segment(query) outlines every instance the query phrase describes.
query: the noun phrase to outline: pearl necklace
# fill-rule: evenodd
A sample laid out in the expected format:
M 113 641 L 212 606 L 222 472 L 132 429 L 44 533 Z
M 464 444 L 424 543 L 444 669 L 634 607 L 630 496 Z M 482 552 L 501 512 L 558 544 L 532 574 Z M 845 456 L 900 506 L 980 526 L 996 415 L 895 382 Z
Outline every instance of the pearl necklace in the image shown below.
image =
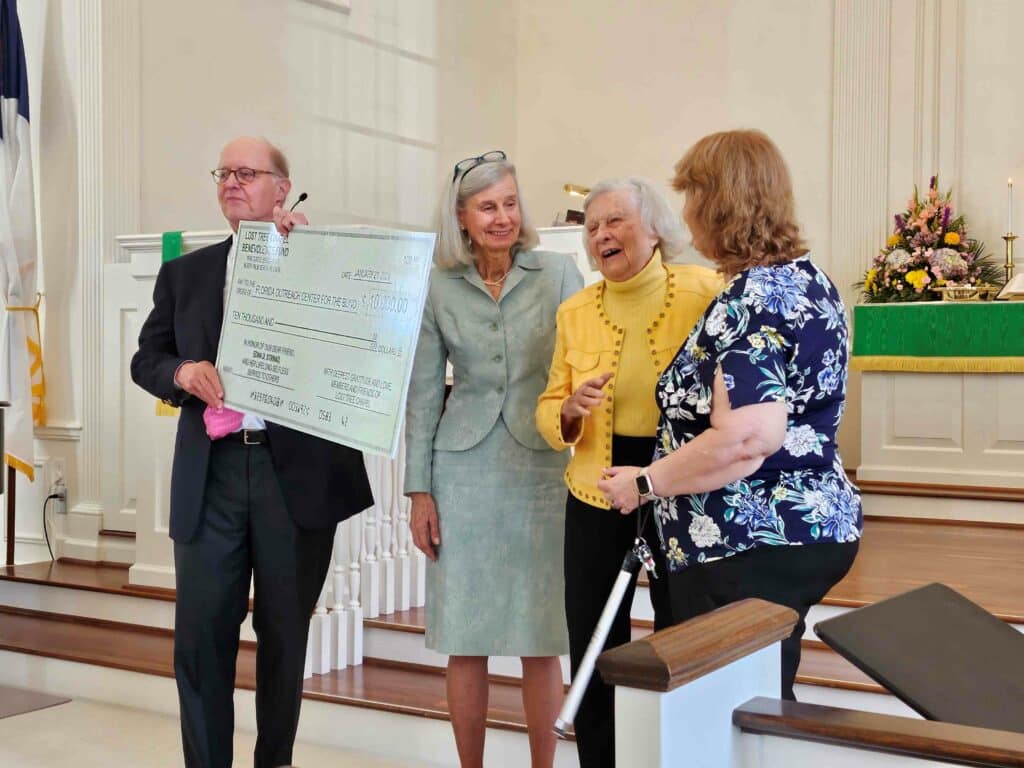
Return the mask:
M 506 271 L 501 277 L 494 281 L 489 281 L 485 279 L 481 275 L 481 279 L 484 284 L 489 286 L 496 287 L 502 285 L 508 275 L 510 270 L 506 270 Z

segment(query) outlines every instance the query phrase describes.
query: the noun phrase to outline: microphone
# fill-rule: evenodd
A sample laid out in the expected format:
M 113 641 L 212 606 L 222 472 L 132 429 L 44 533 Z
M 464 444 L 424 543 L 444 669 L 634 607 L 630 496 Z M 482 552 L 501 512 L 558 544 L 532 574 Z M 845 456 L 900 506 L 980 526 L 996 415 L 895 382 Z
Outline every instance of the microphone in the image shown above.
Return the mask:
M 302 192 L 297 199 L 293 205 L 289 208 L 289 212 L 292 212 L 297 206 L 308 198 L 307 192 Z

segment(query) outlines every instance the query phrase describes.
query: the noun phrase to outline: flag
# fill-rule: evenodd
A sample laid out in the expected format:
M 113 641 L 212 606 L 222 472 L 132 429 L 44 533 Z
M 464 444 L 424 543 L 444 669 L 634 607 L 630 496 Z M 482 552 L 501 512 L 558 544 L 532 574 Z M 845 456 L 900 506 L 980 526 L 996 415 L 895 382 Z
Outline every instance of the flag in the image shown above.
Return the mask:
M 183 231 L 167 231 L 162 234 L 162 262 L 168 262 L 181 256 L 183 249 Z M 177 417 L 180 409 L 161 400 L 157 399 L 155 409 L 156 416 Z
M 29 123 L 29 100 L 25 54 L 15 0 L 0 0 L 0 300 L 0 399 L 11 402 L 5 420 L 5 462 L 34 480 L 33 424 L 45 425 L 45 381 L 43 375 L 38 315 L 36 234 Z

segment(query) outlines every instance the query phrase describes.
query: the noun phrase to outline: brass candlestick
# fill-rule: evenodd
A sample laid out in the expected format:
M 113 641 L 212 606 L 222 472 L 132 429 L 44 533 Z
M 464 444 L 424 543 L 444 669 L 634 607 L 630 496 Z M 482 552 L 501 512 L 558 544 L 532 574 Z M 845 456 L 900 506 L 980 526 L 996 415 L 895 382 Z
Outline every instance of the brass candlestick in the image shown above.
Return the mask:
M 1005 249 L 1005 262 L 1004 266 L 1006 279 L 1005 282 L 1009 283 L 1014 276 L 1015 266 L 1013 259 L 1013 241 L 1018 237 L 1011 232 L 1001 237 L 1006 242 Z

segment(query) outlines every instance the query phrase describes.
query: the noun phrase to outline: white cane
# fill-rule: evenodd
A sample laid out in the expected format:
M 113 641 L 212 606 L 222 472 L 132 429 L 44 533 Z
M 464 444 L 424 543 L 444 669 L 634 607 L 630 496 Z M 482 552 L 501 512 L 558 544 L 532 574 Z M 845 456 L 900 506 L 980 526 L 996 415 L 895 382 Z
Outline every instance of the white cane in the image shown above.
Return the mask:
M 629 550 L 625 556 L 621 568 L 573 681 L 554 725 L 554 732 L 564 739 L 578 711 L 582 697 L 592 677 L 597 658 L 603 649 L 615 617 L 621 604 L 625 593 L 635 577 L 641 565 L 641 561 L 633 550 Z

